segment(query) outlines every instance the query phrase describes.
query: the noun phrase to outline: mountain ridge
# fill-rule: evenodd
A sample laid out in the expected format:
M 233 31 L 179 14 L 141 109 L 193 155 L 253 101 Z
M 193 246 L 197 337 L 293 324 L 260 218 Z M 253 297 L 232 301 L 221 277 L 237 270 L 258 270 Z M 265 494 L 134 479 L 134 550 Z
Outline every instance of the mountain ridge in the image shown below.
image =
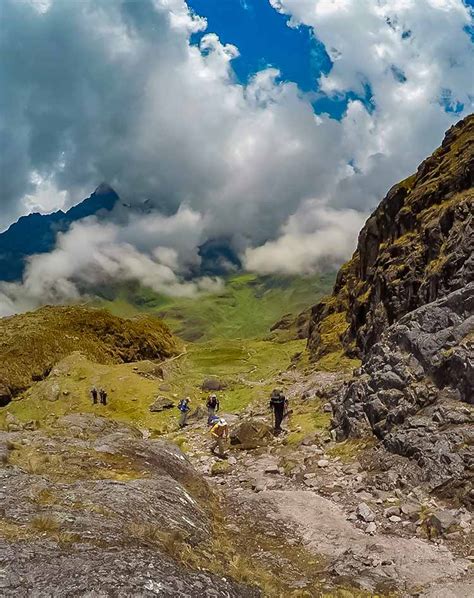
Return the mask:
M 35 212 L 21 217 L 0 235 L 0 280 L 11 282 L 21 280 L 24 271 L 26 259 L 33 254 L 46 253 L 54 249 L 57 233 L 66 232 L 72 223 L 93 215 L 101 216 L 113 210 L 119 198 L 115 191 L 103 182 L 90 196 L 65 212 L 61 210 L 47 214 L 42 214 Z

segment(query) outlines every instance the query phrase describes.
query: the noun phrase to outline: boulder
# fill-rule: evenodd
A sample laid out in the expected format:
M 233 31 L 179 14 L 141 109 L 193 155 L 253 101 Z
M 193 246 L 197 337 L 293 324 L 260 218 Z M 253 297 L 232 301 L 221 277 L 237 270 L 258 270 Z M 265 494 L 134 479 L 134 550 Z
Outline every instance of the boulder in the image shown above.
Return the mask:
M 434 512 L 427 518 L 426 523 L 430 536 L 442 536 L 454 530 L 454 529 L 459 523 L 456 517 L 456 512 L 448 509 L 438 510 Z
M 248 419 L 243 421 L 232 429 L 230 433 L 230 443 L 237 448 L 242 449 L 251 449 L 266 446 L 273 438 L 272 428 L 264 422 L 258 420 Z
M 357 508 L 357 516 L 364 521 L 369 523 L 375 521 L 375 514 L 369 506 L 365 503 L 360 503 Z
M 227 387 L 227 383 L 224 382 L 216 378 L 209 378 L 204 380 L 201 386 L 201 389 L 206 392 L 214 391 L 215 392 L 223 390 Z
M 150 412 L 160 412 L 164 410 L 169 409 L 175 406 L 175 404 L 172 400 L 168 398 L 163 396 L 158 396 L 155 400 L 149 407 Z

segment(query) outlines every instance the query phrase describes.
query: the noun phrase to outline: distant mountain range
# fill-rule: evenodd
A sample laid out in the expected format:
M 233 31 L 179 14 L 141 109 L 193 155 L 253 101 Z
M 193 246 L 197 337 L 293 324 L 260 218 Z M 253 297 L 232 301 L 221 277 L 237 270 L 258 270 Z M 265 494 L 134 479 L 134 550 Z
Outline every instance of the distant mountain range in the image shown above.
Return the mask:
M 89 216 L 95 215 L 104 220 L 108 218 L 110 213 L 120 199 L 116 192 L 104 182 L 86 199 L 66 212 L 60 210 L 50 214 L 33 213 L 22 217 L 7 230 L 0 234 L 0 281 L 6 281 L 11 282 L 21 280 L 25 267 L 27 258 L 32 255 L 50 252 L 55 247 L 57 234 L 68 230 L 73 223 Z M 217 276 L 240 271 L 242 266 L 238 256 L 227 239 L 210 239 L 199 247 L 200 265 L 191 272 L 189 276 Z M 137 209 L 142 213 L 146 213 L 152 210 L 147 200 Z M 132 208 L 128 204 L 122 203 L 125 208 Z
M 90 197 L 65 212 L 60 210 L 50 214 L 33 213 L 22 217 L 6 231 L 0 235 L 0 280 L 7 281 L 16 281 L 21 279 L 24 271 L 26 258 L 35 254 L 50 252 L 55 247 L 57 233 L 67 231 L 72 223 L 89 216 L 96 215 L 100 217 L 106 216 L 114 207 L 119 198 L 113 189 L 105 184 L 101 184 Z

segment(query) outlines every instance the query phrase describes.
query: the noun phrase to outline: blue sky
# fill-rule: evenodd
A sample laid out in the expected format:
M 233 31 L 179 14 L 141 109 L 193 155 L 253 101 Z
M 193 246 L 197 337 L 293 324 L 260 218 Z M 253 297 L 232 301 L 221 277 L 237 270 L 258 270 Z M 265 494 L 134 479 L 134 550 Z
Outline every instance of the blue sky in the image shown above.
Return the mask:
M 320 74 L 329 72 L 332 64 L 323 44 L 318 41 L 311 28 L 303 25 L 296 28 L 288 28 L 289 17 L 279 13 L 271 7 L 269 0 L 187 0 L 188 5 L 198 14 L 206 18 L 208 22 L 208 30 L 217 33 L 223 43 L 231 43 L 238 47 L 240 56 L 233 61 L 233 67 L 238 79 L 244 83 L 257 71 L 270 66 L 280 70 L 282 80 L 295 82 L 302 91 L 315 93 L 313 104 L 316 113 L 327 113 L 334 118 L 338 119 L 342 118 L 349 100 L 360 99 L 370 112 L 373 108 L 371 88 L 367 84 L 364 96 L 349 92 L 338 98 L 327 98 L 318 93 L 317 80 Z M 461 112 L 463 105 L 453 108 L 447 108 L 448 111 Z M 193 36 L 196 44 L 206 32 Z M 474 0 L 464 0 L 466 5 L 474 7 Z
M 282 80 L 295 82 L 302 91 L 315 93 L 313 105 L 317 113 L 326 112 L 335 118 L 341 118 L 349 100 L 358 97 L 354 92 L 337 99 L 328 99 L 317 95 L 317 79 L 321 73 L 326 73 L 331 69 L 332 63 L 324 47 L 312 33 L 311 28 L 302 25 L 297 28 L 288 27 L 289 18 L 273 9 L 267 0 L 188 0 L 188 5 L 198 14 L 207 18 L 209 31 L 217 33 L 223 43 L 231 43 L 238 47 L 240 56 L 233 61 L 233 67 L 238 79 L 244 83 L 256 72 L 267 67 L 274 67 L 280 70 Z M 360 97 L 370 110 L 370 88 L 365 97 Z M 196 44 L 206 32 L 202 32 L 194 37 Z

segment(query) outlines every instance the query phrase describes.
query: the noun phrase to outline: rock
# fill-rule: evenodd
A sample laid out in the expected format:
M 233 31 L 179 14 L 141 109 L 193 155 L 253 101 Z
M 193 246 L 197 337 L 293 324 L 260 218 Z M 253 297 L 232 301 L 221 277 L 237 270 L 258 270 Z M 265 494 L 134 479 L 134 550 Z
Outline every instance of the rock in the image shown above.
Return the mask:
M 0 383 L 0 407 L 4 407 L 10 403 L 12 399 L 12 397 L 9 387 L 2 383 Z
M 328 413 L 332 413 L 332 407 L 331 403 L 325 403 L 323 406 L 323 412 Z
M 327 460 L 325 459 L 321 459 L 317 461 L 317 466 L 321 468 L 326 468 L 331 463 Z
M 454 530 L 453 528 L 458 525 L 458 521 L 456 517 L 456 511 L 446 509 L 444 510 L 438 510 L 432 513 L 426 520 L 426 524 L 429 530 L 430 536 L 442 536 Z
M 366 503 L 360 503 L 357 508 L 357 514 L 359 518 L 367 522 L 373 522 L 375 519 L 375 514 Z
M 280 469 L 277 463 L 275 463 L 273 464 L 267 465 L 264 470 L 265 473 L 268 474 L 278 474 L 280 473 Z
M 401 517 L 394 515 L 393 515 L 389 517 L 389 521 L 393 523 L 398 523 L 402 521 Z
M 394 507 L 390 507 L 384 510 L 384 517 L 389 518 L 393 516 L 399 516 L 401 511 L 399 507 L 393 506 Z
M 364 531 L 369 534 L 372 535 L 373 535 L 376 533 L 377 527 L 375 523 L 376 522 L 369 522 Z
M 273 439 L 273 435 L 272 430 L 269 425 L 261 421 L 252 419 L 247 419 L 238 424 L 231 429 L 230 436 L 230 444 L 236 448 L 243 449 L 250 449 L 265 446 Z
M 228 387 L 226 383 L 216 378 L 209 378 L 204 380 L 201 386 L 201 389 L 206 392 L 214 391 L 214 392 L 223 390 Z
M 227 460 L 227 461 L 229 464 L 230 465 L 236 465 L 237 463 L 237 459 L 235 457 L 231 456 L 229 456 Z
M 401 512 L 405 515 L 411 520 L 414 520 L 418 518 L 420 512 L 421 506 L 419 503 L 413 502 L 406 502 L 401 505 Z
M 175 406 L 175 404 L 172 400 L 168 398 L 163 396 L 158 396 L 155 400 L 149 407 L 149 412 L 160 412 L 164 410 L 169 409 Z
M 225 474 L 229 472 L 231 468 L 231 464 L 226 460 L 217 460 L 211 467 L 211 468 L 210 472 L 213 476 Z

